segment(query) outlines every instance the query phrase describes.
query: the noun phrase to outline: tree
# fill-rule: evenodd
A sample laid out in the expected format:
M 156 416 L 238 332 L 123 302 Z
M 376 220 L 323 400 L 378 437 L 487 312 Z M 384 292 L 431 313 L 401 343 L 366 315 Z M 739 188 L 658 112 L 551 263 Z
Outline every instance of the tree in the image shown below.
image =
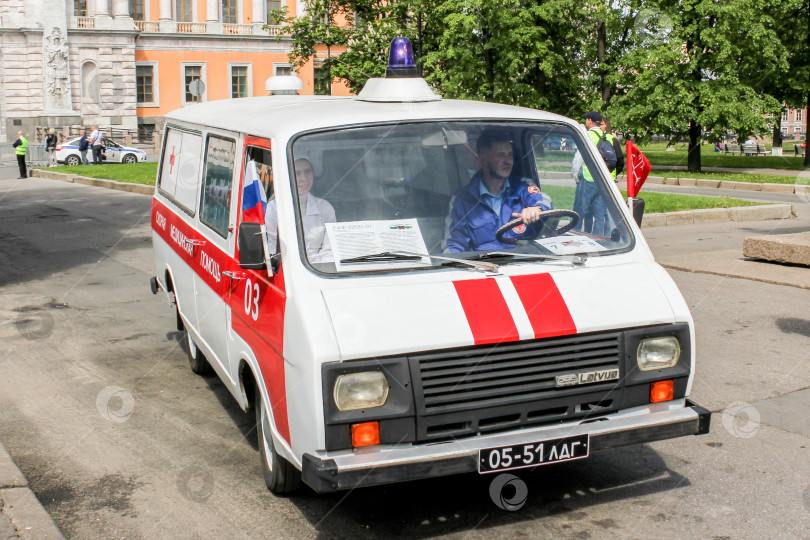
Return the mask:
M 704 130 L 724 132 L 732 131 L 743 137 L 767 130 L 766 114 L 779 112 L 782 106 L 775 98 L 761 90 L 762 73 L 784 70 L 786 52 L 776 32 L 772 14 L 778 0 L 727 0 L 720 2 L 713 0 L 656 0 L 646 4 L 656 10 L 649 20 L 646 29 L 650 34 L 644 45 L 628 53 L 620 79 L 627 91 L 608 108 L 616 121 L 643 139 L 653 134 L 665 134 L 673 141 L 688 137 L 688 169 L 693 172 L 701 171 L 700 148 Z

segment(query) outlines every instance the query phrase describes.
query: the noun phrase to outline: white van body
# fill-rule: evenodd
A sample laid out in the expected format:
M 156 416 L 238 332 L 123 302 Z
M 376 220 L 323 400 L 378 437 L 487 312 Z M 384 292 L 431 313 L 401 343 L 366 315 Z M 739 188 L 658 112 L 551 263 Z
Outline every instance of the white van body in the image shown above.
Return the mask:
M 290 491 L 302 480 L 318 492 L 467 472 L 488 473 L 588 457 L 591 452 L 623 445 L 708 432 L 709 413 L 687 400 L 694 376 L 695 346 L 694 326 L 687 305 L 671 278 L 656 262 L 599 155 L 582 127 L 570 119 L 540 111 L 489 103 L 437 99 L 423 83 L 374 81 L 370 90 L 355 97 L 275 96 L 216 101 L 185 107 L 167 115 L 163 149 L 152 213 L 155 272 L 152 290 L 163 289 L 177 305 L 178 328 L 186 331 L 193 370 L 213 368 L 245 411 L 256 407 L 265 477 L 273 492 Z M 388 226 L 399 218 L 402 230 L 417 225 L 432 256 L 457 257 L 439 245 L 454 199 L 474 171 L 474 139 L 490 126 L 515 133 L 515 168 L 522 168 L 523 181 L 554 192 L 558 201 L 569 200 L 578 184 L 569 170 L 574 154 L 542 148 L 544 137 L 575 142 L 607 204 L 609 236 L 571 231 L 537 248 L 539 240 L 525 241 L 523 250 L 542 250 L 549 258 L 498 256 L 464 265 L 438 259 L 358 265 L 316 262 L 308 256 L 294 168 L 304 156 L 312 165 L 321 197 L 335 207 L 338 223 L 376 222 Z M 265 269 L 240 267 L 243 189 L 250 160 L 270 176 L 277 219 L 277 243 L 268 241 Z M 334 388 L 340 375 L 381 372 L 387 384 L 382 406 L 340 409 Z M 680 349 L 674 367 L 638 369 L 642 341 L 661 337 Z M 430 192 L 430 172 L 451 150 L 458 159 L 445 175 L 456 183 Z M 380 442 L 356 447 L 352 426 L 371 422 Z M 671 398 L 651 403 L 651 383 L 673 380 Z M 570 241 L 594 248 L 578 261 L 559 245 Z M 425 189 L 414 189 L 407 168 L 420 166 Z M 407 215 L 417 191 L 424 195 L 426 212 Z M 326 225 L 342 250 L 347 236 L 333 225 Z M 362 167 L 363 173 L 350 190 L 340 187 Z M 382 193 L 351 201 L 351 193 L 369 192 Z

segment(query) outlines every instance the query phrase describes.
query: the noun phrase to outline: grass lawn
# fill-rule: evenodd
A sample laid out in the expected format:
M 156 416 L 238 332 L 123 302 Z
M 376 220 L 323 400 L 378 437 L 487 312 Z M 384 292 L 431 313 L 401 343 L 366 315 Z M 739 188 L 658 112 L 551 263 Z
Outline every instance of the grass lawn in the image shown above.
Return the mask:
M 48 171 L 71 174 L 95 178 L 108 179 L 122 182 L 143 184 L 154 186 L 157 172 L 157 162 L 141 162 L 143 163 L 124 164 L 83 165 L 71 166 L 61 166 L 49 168 Z
M 778 157 L 772 156 L 745 156 L 707 152 L 702 152 L 701 159 L 701 166 L 707 167 L 752 168 L 767 168 L 797 170 L 804 170 L 803 157 L 790 155 Z M 642 150 L 652 165 L 687 166 L 687 151 L 658 151 L 652 150 L 648 151 Z
M 665 193 L 643 192 L 639 196 L 645 200 L 645 213 L 658 213 L 688 210 L 715 208 L 727 208 L 765 204 L 742 200 L 726 197 L 714 197 L 683 195 Z M 626 192 L 622 191 L 623 194 L 626 198 Z
M 726 208 L 757 205 L 764 203 L 759 203 L 726 197 L 713 197 L 647 192 L 642 192 L 639 196 L 645 200 L 645 213 L 659 213 L 675 211 L 714 208 Z M 571 187 L 547 185 L 542 188 L 544 192 L 548 193 L 551 197 L 555 208 L 573 208 L 575 188 Z M 622 194 L 626 199 L 626 191 L 622 190 Z
M 653 169 L 650 176 L 660 176 L 668 178 L 696 178 L 761 183 L 792 184 L 801 184 L 805 185 L 810 184 L 810 175 L 800 177 L 800 170 L 791 176 L 748 173 L 692 173 L 685 171 L 677 171 L 657 169 Z

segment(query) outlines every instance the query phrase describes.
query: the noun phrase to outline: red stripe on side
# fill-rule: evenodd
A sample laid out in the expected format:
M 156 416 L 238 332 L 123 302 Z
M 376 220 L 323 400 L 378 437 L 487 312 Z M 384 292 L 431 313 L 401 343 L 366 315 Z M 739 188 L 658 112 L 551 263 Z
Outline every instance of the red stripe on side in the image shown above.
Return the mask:
M 518 294 L 531 323 L 536 338 L 541 338 L 573 334 L 577 332 L 575 324 L 564 300 L 551 275 L 547 274 L 510 277 L 512 282 Z
M 505 300 L 494 278 L 456 281 L 453 284 L 459 297 L 476 345 L 514 341 L 519 340 L 519 335 L 513 319 Z

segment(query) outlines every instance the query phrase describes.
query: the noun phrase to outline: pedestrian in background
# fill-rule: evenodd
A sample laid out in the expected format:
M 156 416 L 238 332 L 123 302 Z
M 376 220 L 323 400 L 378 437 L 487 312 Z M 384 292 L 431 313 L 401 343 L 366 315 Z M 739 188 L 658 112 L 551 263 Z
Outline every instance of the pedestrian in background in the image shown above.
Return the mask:
M 55 153 L 57 142 L 57 137 L 54 128 L 49 128 L 48 133 L 46 137 L 45 144 L 45 149 L 48 154 L 49 158 L 49 163 L 48 167 L 56 166 L 57 164 Z
M 97 165 L 101 164 L 102 160 L 101 156 L 103 147 L 103 135 L 100 129 L 99 129 L 95 125 L 91 126 L 90 144 L 92 148 L 93 164 Z
M 89 146 L 88 138 L 84 129 L 80 131 L 81 138 L 79 144 L 79 151 L 82 158 L 82 165 L 88 165 L 89 163 L 87 157 L 87 153 Z
M 18 138 L 12 145 L 15 149 L 15 153 L 17 158 L 20 175 L 18 179 L 27 178 L 26 159 L 28 143 L 27 139 L 24 136 L 22 131 L 17 131 Z

